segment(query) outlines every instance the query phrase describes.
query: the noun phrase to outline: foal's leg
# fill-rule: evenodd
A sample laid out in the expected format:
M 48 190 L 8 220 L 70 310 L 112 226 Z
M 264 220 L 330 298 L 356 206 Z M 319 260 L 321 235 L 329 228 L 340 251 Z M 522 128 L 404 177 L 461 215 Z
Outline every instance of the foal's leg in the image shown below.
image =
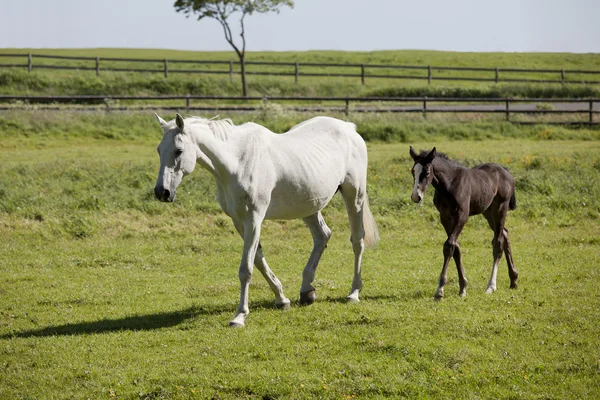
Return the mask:
M 254 258 L 254 264 L 256 267 L 262 274 L 266 280 L 269 286 L 275 295 L 275 307 L 288 309 L 291 301 L 285 297 L 281 283 L 275 275 L 270 269 L 263 255 L 261 246 L 259 242 L 255 257 Z M 244 238 L 244 231 L 243 224 L 239 221 L 234 220 L 233 222 L 236 229 L 242 238 Z
M 249 285 L 251 281 L 253 269 L 253 261 L 255 258 L 259 243 L 261 225 L 263 218 L 256 212 L 252 212 L 249 216 L 243 223 L 243 233 L 244 246 L 239 271 L 239 277 L 241 286 L 240 295 L 240 301 L 236 315 L 230 323 L 230 327 L 243 327 L 246 318 L 249 313 L 248 300 Z
M 303 271 L 303 277 L 300 292 L 300 304 L 305 305 L 312 304 L 316 298 L 316 293 L 314 288 L 312 285 L 315 275 L 317 266 L 331 236 L 331 231 L 326 224 L 320 211 L 311 216 L 303 219 L 303 220 L 309 228 L 313 237 L 314 246 L 308 262 Z
M 456 240 L 453 256 L 457 269 L 459 281 L 459 297 L 466 297 L 466 289 L 468 285 L 464 268 L 462 261 L 460 246 Z M 449 238 L 452 233 L 453 226 L 451 220 L 441 218 L 442 223 Z
M 361 272 L 362 256 L 365 248 L 364 239 L 365 233 L 363 223 L 363 208 L 365 200 L 365 195 L 360 193 L 355 186 L 349 184 L 342 186 L 341 192 L 344 199 L 350 224 L 351 234 L 350 240 L 352 244 L 354 255 L 354 275 L 350 293 L 347 297 L 348 302 L 359 302 L 359 293 L 363 285 Z
M 504 223 L 508 210 L 508 202 L 496 206 L 493 204 L 489 209 L 484 212 L 484 215 L 488 221 L 488 223 L 495 233 L 492 241 L 493 253 L 493 264 L 490 279 L 486 291 L 487 295 L 493 293 L 497 288 L 496 283 L 498 266 L 503 252 L 507 247 L 508 242 L 507 241 L 508 237 L 505 233 Z
M 508 270 L 510 281 L 510 287 L 514 289 L 518 288 L 518 273 L 514 264 L 510 243 L 508 235 L 508 231 L 505 227 L 503 230 L 504 238 L 504 253 L 506 257 L 508 266 Z
M 464 268 L 462 267 L 462 263 L 460 249 L 458 243 L 458 238 L 468 218 L 468 216 L 460 212 L 457 216 L 451 219 L 440 218 L 446 230 L 448 237 L 443 246 L 443 250 L 444 260 L 442 270 L 439 278 L 438 287 L 434 296 L 436 301 L 444 297 L 444 288 L 447 282 L 447 270 L 451 258 L 454 258 L 455 262 L 456 262 L 459 275 L 460 295 L 462 296 L 466 295 L 466 290 L 467 282 L 464 275 Z

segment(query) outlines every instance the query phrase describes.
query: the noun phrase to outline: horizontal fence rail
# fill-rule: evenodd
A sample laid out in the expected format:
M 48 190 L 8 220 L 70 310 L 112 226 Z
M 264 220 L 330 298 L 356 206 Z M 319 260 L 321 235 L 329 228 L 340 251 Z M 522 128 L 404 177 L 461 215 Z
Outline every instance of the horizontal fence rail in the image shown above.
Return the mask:
M 266 76 L 282 76 L 293 77 L 296 83 L 302 77 L 325 77 L 360 78 L 363 85 L 367 79 L 398 79 L 427 80 L 430 85 L 432 81 L 459 81 L 525 83 L 593 84 L 600 84 L 600 71 L 592 70 L 542 69 L 472 67 L 444 66 L 323 63 L 273 62 L 246 61 L 247 75 Z M 10 58 L 9 62 L 0 63 L 0 68 L 25 68 L 30 72 L 35 69 L 72 70 L 94 71 L 98 75 L 103 72 L 159 73 L 168 78 L 169 74 L 212 74 L 229 75 L 230 80 L 239 73 L 240 61 L 165 59 L 150 59 L 99 57 L 67 56 L 24 53 L 0 53 L 0 60 Z M 252 66 L 269 67 L 273 70 L 251 70 Z M 152 64 L 149 66 L 132 67 L 139 64 Z M 48 63 L 43 60 L 56 60 L 56 63 Z M 178 65 L 188 65 L 183 69 Z M 462 75 L 451 75 L 458 72 Z
M 486 113 L 504 114 L 507 121 L 511 121 L 511 116 L 515 114 L 534 114 L 538 115 L 559 114 L 577 114 L 587 116 L 584 120 L 574 122 L 570 121 L 564 123 L 599 124 L 594 118 L 594 114 L 600 114 L 600 98 L 580 99 L 570 99 L 535 98 L 527 99 L 497 98 L 448 98 L 426 97 L 297 97 L 275 96 L 252 96 L 248 97 L 232 96 L 178 95 L 153 96 L 99 95 L 49 96 L 0 95 L 0 110 L 26 109 L 32 107 L 39 109 L 63 109 L 69 104 L 77 106 L 95 104 L 97 107 L 87 109 L 99 110 L 98 105 L 109 111 L 120 111 L 150 109 L 198 111 L 221 111 L 244 112 L 265 110 L 270 102 L 292 102 L 297 103 L 285 109 L 292 111 L 320 112 L 365 113 L 421 113 L 425 116 L 429 113 Z M 122 102 L 144 102 L 144 104 L 119 104 Z M 324 106 L 316 103 L 337 103 L 333 105 Z M 208 104 L 215 101 L 221 102 L 217 104 Z M 182 104 L 174 104 L 180 100 Z

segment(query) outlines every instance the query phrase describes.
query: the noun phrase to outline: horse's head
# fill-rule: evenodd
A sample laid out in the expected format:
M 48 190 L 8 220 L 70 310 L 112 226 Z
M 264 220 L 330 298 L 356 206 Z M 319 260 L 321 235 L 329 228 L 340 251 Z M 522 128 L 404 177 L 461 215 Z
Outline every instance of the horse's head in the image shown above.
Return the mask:
M 419 154 L 417 154 L 411 145 L 410 150 L 410 154 L 414 162 L 412 169 L 412 174 L 414 178 L 414 184 L 411 197 L 412 200 L 417 203 L 421 202 L 423 198 L 423 194 L 431 183 L 433 179 L 432 163 L 436 154 L 436 150 L 435 146 L 430 152 L 423 151 Z
M 163 137 L 157 149 L 160 157 L 160 168 L 154 192 L 156 197 L 160 200 L 166 202 L 173 202 L 176 195 L 176 189 L 184 176 L 192 172 L 195 168 L 197 156 L 197 150 L 186 131 L 183 118 L 177 113 L 175 120 L 167 122 L 159 116 L 155 114 L 163 130 Z

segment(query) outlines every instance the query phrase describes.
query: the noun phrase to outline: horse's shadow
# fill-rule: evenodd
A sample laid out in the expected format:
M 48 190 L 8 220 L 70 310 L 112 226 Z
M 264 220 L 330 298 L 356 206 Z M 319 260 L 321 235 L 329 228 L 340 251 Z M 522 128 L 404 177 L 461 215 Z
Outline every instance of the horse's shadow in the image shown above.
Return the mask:
M 34 329 L 0 335 L 0 339 L 42 337 L 84 335 L 93 334 L 97 334 L 120 331 L 146 331 L 172 327 L 176 326 L 190 319 L 205 315 L 215 315 L 227 312 L 231 312 L 235 308 L 231 305 L 218 305 L 213 307 L 203 306 L 193 306 L 182 310 L 167 312 L 161 312 L 153 314 L 127 316 L 122 318 L 110 319 L 103 319 L 95 321 L 72 323 L 60 325 L 50 326 L 44 328 Z

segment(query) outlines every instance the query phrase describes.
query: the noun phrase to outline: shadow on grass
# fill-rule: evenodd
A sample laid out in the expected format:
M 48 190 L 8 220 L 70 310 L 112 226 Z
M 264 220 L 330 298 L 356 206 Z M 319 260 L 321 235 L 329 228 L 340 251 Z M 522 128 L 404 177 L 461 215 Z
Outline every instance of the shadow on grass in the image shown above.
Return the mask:
M 41 337 L 62 336 L 97 334 L 121 331 L 145 331 L 173 327 L 179 325 L 187 320 L 206 315 L 217 315 L 230 312 L 232 316 L 235 311 L 235 306 L 228 304 L 227 305 L 205 306 L 196 306 L 177 311 L 168 312 L 164 312 L 153 314 L 129 316 L 121 318 L 111 319 L 103 319 L 96 321 L 72 323 L 16 332 L 0 335 L 0 339 Z M 250 305 L 251 308 L 269 308 L 267 303 L 258 302 Z

